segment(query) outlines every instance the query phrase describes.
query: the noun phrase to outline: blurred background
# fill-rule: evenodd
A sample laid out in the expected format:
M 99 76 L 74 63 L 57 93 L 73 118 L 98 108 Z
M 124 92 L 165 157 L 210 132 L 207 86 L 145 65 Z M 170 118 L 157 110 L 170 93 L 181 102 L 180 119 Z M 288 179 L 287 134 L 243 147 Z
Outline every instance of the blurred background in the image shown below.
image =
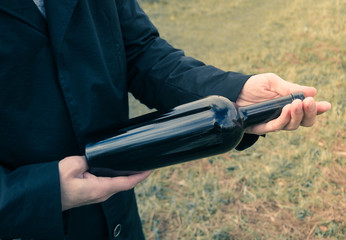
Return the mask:
M 255 239 L 346 239 L 346 118 L 345 114 L 346 96 L 346 0 L 259 0 L 140 0 L 140 4 L 160 31 L 161 36 L 177 48 L 183 49 L 186 55 L 191 56 L 227 71 L 234 71 L 249 74 L 272 72 L 291 82 L 317 87 L 318 92 L 316 100 L 326 100 L 332 103 L 332 109 L 326 114 L 320 116 L 313 128 L 302 128 L 294 132 L 271 133 L 261 139 L 251 148 L 241 152 L 233 151 L 220 155 L 157 170 L 144 182 L 135 188 L 144 229 L 147 239 L 194 239 L 198 240 Z M 130 96 L 131 117 L 143 114 L 150 111 Z

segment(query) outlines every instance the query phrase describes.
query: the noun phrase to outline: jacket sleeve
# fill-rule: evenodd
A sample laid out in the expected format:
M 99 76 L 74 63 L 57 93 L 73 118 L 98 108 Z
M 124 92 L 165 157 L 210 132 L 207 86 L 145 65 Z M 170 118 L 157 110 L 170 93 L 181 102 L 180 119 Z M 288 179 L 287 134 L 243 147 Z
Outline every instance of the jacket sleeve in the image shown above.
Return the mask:
M 64 239 L 63 222 L 62 217 L 58 167 L 58 162 L 51 162 L 47 163 L 26 165 L 11 171 L 0 165 L 0 238 L 15 238 L 60 239 Z
M 166 110 L 178 105 L 205 97 L 209 95 L 221 95 L 235 102 L 243 86 L 250 76 L 239 73 L 231 72 L 226 72 L 212 66 L 203 63 L 193 58 L 185 56 L 183 51 L 173 47 L 163 39 L 159 35 L 157 30 L 135 0 L 120 0 L 118 3 L 118 10 L 126 51 L 128 71 L 128 83 L 129 89 L 136 98 L 149 107 L 161 110 Z M 259 139 L 257 135 L 245 134 L 242 141 L 237 149 L 242 150 L 254 144 Z

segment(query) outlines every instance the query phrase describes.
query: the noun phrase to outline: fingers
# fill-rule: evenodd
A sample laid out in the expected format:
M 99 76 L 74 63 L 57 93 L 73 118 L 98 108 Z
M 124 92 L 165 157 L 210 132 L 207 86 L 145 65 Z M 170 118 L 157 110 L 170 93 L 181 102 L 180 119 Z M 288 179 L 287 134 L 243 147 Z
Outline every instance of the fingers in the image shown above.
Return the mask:
M 106 192 L 113 193 L 113 194 L 117 192 L 129 190 L 133 188 L 139 183 L 145 179 L 150 175 L 152 171 L 147 171 L 128 176 L 117 177 L 111 178 L 105 178 L 99 177 L 99 181 L 104 187 Z
M 304 117 L 301 122 L 301 125 L 307 127 L 311 127 L 315 122 L 316 121 L 317 109 L 316 103 L 313 98 L 309 97 L 303 101 Z
M 310 127 L 314 124 L 316 120 L 317 110 L 316 103 L 312 97 L 308 97 L 302 101 L 297 99 L 290 104 L 285 106 L 282 111 L 281 115 L 276 119 L 268 122 L 266 130 L 270 132 L 282 130 L 287 130 L 291 131 L 295 130 L 299 128 L 299 126 Z
M 86 196 L 88 204 L 102 202 L 106 200 L 110 197 L 119 192 L 129 190 L 135 187 L 139 183 L 148 177 L 151 173 L 151 171 L 148 171 L 129 176 L 117 177 L 96 177 L 95 175 L 88 173 L 83 174 L 88 181 L 82 182 L 85 188 L 85 192 L 90 193 L 90 196 Z
M 315 102 L 313 98 L 312 97 L 308 97 L 302 102 L 303 112 L 303 117 L 301 120 L 300 125 L 305 127 L 309 127 L 313 126 L 316 120 L 317 115 L 321 114 L 327 111 L 331 108 L 331 104 L 330 103 L 325 101 L 319 102 Z M 294 116 L 296 112 L 294 106 L 292 106 L 293 110 L 292 111 L 292 118 L 298 119 L 299 118 L 298 113 L 296 114 L 298 115 Z M 289 127 L 284 128 L 287 130 L 292 130 L 296 129 L 295 127 L 291 128 Z M 293 123 L 290 125 L 292 126 L 295 124 Z M 296 125 L 295 125 L 295 126 L 299 127 Z
M 85 157 L 81 156 L 72 156 L 65 158 L 59 162 L 59 168 L 60 184 L 61 196 L 62 210 L 66 210 L 72 208 L 89 204 L 101 202 L 106 200 L 117 192 L 129 190 L 135 187 L 138 183 L 142 181 L 150 175 L 150 171 L 143 172 L 135 175 L 120 177 L 98 177 L 86 171 L 88 168 Z
M 320 101 L 322 102 L 318 102 L 316 103 L 317 111 L 317 115 L 319 115 L 325 112 L 326 112 L 331 109 L 331 104 L 329 102 L 325 101 Z
M 289 118 L 286 119 L 290 121 L 283 127 L 283 129 L 288 130 L 294 130 L 298 128 L 300 126 L 304 116 L 303 105 L 301 100 L 295 100 L 289 105 L 290 109 L 290 114 Z
M 267 123 L 251 127 L 246 130 L 247 133 L 251 133 L 260 135 L 266 133 L 273 132 L 281 130 L 295 130 L 299 128 L 299 126 L 309 127 L 313 126 L 316 120 L 317 115 L 323 113 L 327 111 L 331 108 L 331 104 L 325 101 L 321 102 L 315 102 L 312 97 L 308 97 L 303 101 L 299 100 L 295 100 L 292 104 L 286 105 L 283 109 L 281 114 L 278 118 L 271 121 Z
M 282 110 L 282 112 L 278 118 L 271 121 L 264 125 L 264 127 L 265 133 L 279 131 L 283 129 L 290 123 L 291 117 L 291 104 L 287 104 Z
M 284 129 L 286 125 L 290 123 L 291 117 L 291 104 L 285 106 L 282 110 L 281 114 L 278 118 L 263 124 L 258 125 L 247 128 L 246 131 L 248 133 L 260 135 L 266 134 L 266 133 L 278 131 Z

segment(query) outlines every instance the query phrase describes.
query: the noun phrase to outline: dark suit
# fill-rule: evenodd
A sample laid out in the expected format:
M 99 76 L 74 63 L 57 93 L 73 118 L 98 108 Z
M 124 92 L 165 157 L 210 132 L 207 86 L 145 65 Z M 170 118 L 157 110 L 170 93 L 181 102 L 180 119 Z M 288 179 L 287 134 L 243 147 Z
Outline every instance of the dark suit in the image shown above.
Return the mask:
M 47 22 L 41 15 L 32 0 L 0 0 L 0 206 L 0 238 L 64 239 L 112 239 L 114 227 L 121 225 L 121 232 L 118 239 L 143 239 L 142 231 L 133 191 L 119 193 L 104 203 L 77 208 L 61 213 L 58 161 L 67 156 L 84 154 L 85 139 L 89 133 L 128 120 L 128 101 L 127 96 L 128 90 L 145 105 L 162 110 L 212 94 L 223 95 L 235 101 L 248 76 L 236 73 L 222 71 L 185 56 L 182 51 L 173 48 L 158 36 L 157 31 L 134 0 L 46 0 Z M 245 147 L 255 141 L 256 137 L 243 142 Z

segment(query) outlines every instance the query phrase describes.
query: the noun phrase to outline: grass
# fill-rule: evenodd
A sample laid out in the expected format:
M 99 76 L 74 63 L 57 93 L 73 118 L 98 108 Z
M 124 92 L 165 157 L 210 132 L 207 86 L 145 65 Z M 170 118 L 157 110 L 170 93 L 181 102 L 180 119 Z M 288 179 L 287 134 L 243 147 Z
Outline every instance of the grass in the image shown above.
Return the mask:
M 182 164 L 157 170 L 145 181 L 136 188 L 136 192 L 145 233 L 148 239 L 212 239 L 216 240 L 231 239 L 346 239 L 346 233 L 346 143 L 345 113 L 346 73 L 346 2 L 341 0 L 330 1 L 318 0 L 293 1 L 275 0 L 252 1 L 248 0 L 192 0 L 188 1 L 174 0 L 142 0 L 141 4 L 160 31 L 161 35 L 176 47 L 184 49 L 186 54 L 223 69 L 248 73 L 274 72 L 290 81 L 316 87 L 318 91 L 317 100 L 329 100 L 332 104 L 332 109 L 326 114 L 319 116 L 314 128 L 301 128 L 294 132 L 282 132 L 269 134 L 260 140 L 251 148 L 241 152 L 232 151 L 225 154 Z M 148 111 L 131 97 L 131 116 L 142 114 Z

